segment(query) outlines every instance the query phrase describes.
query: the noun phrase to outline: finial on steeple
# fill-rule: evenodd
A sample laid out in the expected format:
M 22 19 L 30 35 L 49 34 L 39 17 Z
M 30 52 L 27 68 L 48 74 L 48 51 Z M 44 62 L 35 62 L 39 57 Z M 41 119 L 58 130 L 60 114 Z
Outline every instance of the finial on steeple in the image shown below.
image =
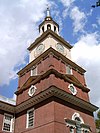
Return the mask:
M 47 6 L 46 17 L 50 17 L 50 8 L 48 4 Z

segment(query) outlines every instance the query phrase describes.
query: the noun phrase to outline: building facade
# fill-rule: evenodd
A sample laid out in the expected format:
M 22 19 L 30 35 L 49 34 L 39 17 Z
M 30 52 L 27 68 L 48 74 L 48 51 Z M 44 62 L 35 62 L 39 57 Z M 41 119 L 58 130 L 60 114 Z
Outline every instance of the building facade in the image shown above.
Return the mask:
M 16 105 L 10 103 L 10 104 L 4 101 L 0 100 L 0 133 L 12 132 L 13 133 L 71 133 L 96 133 L 96 129 L 93 114 L 98 108 L 94 105 L 90 103 L 88 92 L 91 91 L 87 88 L 84 76 L 85 70 L 71 60 L 71 50 L 72 46 L 62 38 L 59 34 L 59 25 L 54 21 L 50 15 L 49 9 L 47 9 L 47 13 L 46 17 L 43 22 L 39 25 L 39 29 L 40 35 L 28 48 L 30 54 L 28 55 L 30 56 L 29 60 L 29 64 L 24 67 L 23 69 L 18 72 L 19 77 L 18 88 L 16 92 L 17 98 Z

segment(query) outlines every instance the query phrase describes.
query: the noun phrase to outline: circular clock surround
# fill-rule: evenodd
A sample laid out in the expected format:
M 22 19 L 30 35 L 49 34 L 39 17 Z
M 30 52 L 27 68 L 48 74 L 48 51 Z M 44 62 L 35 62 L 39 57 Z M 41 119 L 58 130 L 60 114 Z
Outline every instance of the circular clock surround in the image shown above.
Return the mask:
M 70 92 L 74 95 L 78 94 L 77 93 L 76 87 L 72 84 L 69 84 L 68 89 L 69 87 Z
M 33 96 L 36 91 L 37 87 L 36 89 L 36 86 L 32 85 L 31 86 L 29 89 L 28 94 L 31 98 Z
M 58 43 L 56 45 L 57 52 L 58 50 L 60 53 L 64 53 L 64 46 L 62 44 Z
M 44 51 L 45 47 L 43 44 L 41 44 L 37 46 L 36 51 L 36 55 L 38 55 L 42 53 Z

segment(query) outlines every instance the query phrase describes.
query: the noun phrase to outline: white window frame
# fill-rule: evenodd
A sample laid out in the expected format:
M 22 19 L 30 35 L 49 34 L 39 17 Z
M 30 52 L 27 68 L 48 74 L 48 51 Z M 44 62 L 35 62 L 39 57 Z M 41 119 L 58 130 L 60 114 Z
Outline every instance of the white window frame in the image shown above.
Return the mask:
M 82 118 L 79 113 L 77 113 L 75 112 L 72 116 L 72 120 L 76 120 L 74 119 L 79 118 L 80 122 L 79 120 L 79 125 L 83 123 L 84 125 L 84 122 Z M 80 133 L 83 133 L 82 128 L 79 129 L 81 130 Z M 77 126 L 78 122 L 76 125 L 76 129 L 77 131 Z
M 72 73 L 72 69 L 70 65 L 66 65 L 66 70 L 66 74 L 72 74 L 70 75 L 74 74 Z M 68 70 L 67 69 L 70 69 L 70 73 L 68 73 Z
M 66 118 L 64 118 L 66 123 L 66 126 L 69 127 L 70 133 L 75 133 L 73 132 L 77 133 L 73 130 L 77 129 L 76 130 L 78 129 L 80 132 L 81 133 L 85 132 L 90 133 L 91 132 L 90 127 L 90 126 L 85 124 L 83 119 L 80 115 L 79 113 L 75 112 L 72 116 L 71 120 Z M 76 120 L 77 117 L 79 120 Z M 72 129 L 72 130 L 71 131 L 71 129 Z
M 34 127 L 34 108 L 27 111 L 27 117 L 26 124 L 26 128 L 30 128 Z M 31 126 L 29 126 L 29 112 L 30 112 L 33 111 L 33 125 Z
M 6 132 L 12 132 L 13 128 L 13 115 L 5 113 L 4 114 L 3 123 L 2 130 Z M 10 131 L 4 130 L 4 126 L 5 122 L 6 124 L 10 124 Z M 5 119 L 5 116 L 11 117 L 11 121 Z
M 72 127 L 70 127 L 70 133 L 74 133 L 74 128 Z
M 31 76 L 36 76 L 37 74 L 37 67 L 33 67 L 31 70 Z M 34 73 L 32 72 L 35 71 Z
M 75 112 L 72 116 L 72 120 L 75 120 L 76 117 L 80 117 L 79 118 L 81 122 L 81 125 L 83 123 L 84 125 L 84 122 L 82 118 L 79 113 Z

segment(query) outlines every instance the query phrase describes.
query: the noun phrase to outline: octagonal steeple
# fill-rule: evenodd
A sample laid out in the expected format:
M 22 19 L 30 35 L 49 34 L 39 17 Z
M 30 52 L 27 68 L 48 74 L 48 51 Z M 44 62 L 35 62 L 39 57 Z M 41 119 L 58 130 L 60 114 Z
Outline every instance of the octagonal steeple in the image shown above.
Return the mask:
M 43 22 L 39 25 L 39 29 L 40 35 L 46 31 L 49 30 L 51 30 L 57 34 L 59 34 L 59 26 L 52 18 L 50 14 L 50 11 L 49 6 L 46 11 L 46 16 Z

